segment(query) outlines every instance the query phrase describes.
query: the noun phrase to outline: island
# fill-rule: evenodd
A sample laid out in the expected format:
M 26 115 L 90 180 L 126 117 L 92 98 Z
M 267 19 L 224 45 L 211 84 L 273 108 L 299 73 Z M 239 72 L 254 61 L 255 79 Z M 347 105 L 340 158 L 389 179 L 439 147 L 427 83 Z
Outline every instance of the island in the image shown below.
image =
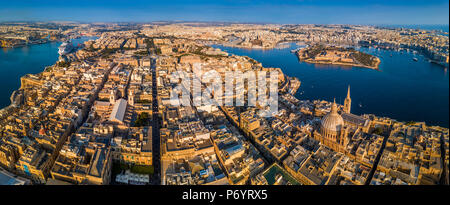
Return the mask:
M 295 52 L 300 62 L 301 61 L 311 63 L 329 64 L 338 65 L 344 65 L 361 67 L 373 69 L 377 69 L 380 63 L 380 59 L 378 57 L 358 51 L 353 48 L 348 48 L 332 46 L 326 46 L 319 44 L 314 45 L 300 49 Z

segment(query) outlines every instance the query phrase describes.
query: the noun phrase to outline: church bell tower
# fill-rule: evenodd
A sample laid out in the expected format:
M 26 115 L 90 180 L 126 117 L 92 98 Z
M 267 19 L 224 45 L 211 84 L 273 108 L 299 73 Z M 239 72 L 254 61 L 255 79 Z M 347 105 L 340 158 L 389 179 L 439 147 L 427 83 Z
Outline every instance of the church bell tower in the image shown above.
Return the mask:
M 134 91 L 130 90 L 128 96 L 128 103 L 133 106 L 134 104 L 134 97 L 133 92 Z
M 114 104 L 116 100 L 115 98 L 116 98 L 114 90 L 111 90 L 110 97 L 109 99 L 111 104 Z

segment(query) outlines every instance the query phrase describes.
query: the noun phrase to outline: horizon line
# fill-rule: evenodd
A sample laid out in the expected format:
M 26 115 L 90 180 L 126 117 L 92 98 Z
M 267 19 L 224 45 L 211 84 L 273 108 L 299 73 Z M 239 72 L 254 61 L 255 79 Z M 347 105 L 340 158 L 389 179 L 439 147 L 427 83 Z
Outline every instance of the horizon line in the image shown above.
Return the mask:
M 200 21 L 192 20 L 163 20 L 141 21 L 90 21 L 68 20 L 44 20 L 46 21 L 40 20 L 8 20 L 4 21 L 0 20 L 0 23 L 91 23 L 89 24 L 96 23 L 103 23 L 107 24 L 116 23 L 133 23 L 137 24 L 160 23 L 216 23 L 239 24 L 253 24 L 288 25 L 352 25 L 375 26 L 419 26 L 423 25 L 430 26 L 434 25 L 445 26 L 449 26 L 450 24 L 441 23 L 413 24 L 400 24 L 396 23 L 390 24 L 383 23 L 375 24 L 362 24 L 340 23 L 330 23 L 326 24 L 322 23 L 285 23 L 263 22 L 236 21 L 210 21 L 198 20 Z

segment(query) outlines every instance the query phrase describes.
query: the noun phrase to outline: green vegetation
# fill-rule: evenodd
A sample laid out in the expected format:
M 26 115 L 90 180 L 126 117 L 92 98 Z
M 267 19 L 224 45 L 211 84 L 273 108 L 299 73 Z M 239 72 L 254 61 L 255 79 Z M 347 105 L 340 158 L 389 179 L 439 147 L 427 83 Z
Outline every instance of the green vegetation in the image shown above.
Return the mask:
M 259 63 L 255 60 L 251 58 L 248 58 L 249 62 L 251 62 L 253 64 L 257 64 Z
M 121 173 L 122 170 L 126 170 L 129 169 L 129 165 L 121 163 L 117 163 L 113 162 L 112 169 L 111 174 L 112 172 L 112 176 L 115 176 Z
M 238 177 L 234 176 L 236 175 L 232 175 L 231 174 L 230 179 L 232 182 L 233 183 L 237 183 L 243 179 L 244 177 L 245 176 L 241 175 Z
M 383 134 L 383 129 L 380 127 L 378 127 L 374 129 L 373 132 L 374 134 L 381 135 Z
M 133 173 L 142 174 L 148 174 L 150 175 L 154 173 L 154 167 L 149 165 L 131 165 L 123 163 L 113 163 L 112 168 L 112 176 L 115 176 L 119 174 L 124 170 L 129 170 Z
M 144 40 L 145 45 L 146 43 L 147 48 L 153 48 L 154 50 L 155 46 L 154 42 L 152 38 L 148 38 Z
M 362 64 L 366 66 L 374 66 L 376 65 L 374 59 L 374 57 L 372 55 L 357 51 L 355 51 L 352 55 L 355 59 L 357 61 Z
M 293 177 L 277 164 L 273 164 L 268 170 L 263 173 L 263 175 L 266 179 L 269 185 L 271 185 L 275 184 L 277 175 L 280 175 L 286 180 L 290 183 L 294 185 L 300 185 L 300 183 Z
M 156 48 L 156 54 L 159 55 L 162 53 L 160 48 Z
M 161 54 L 161 49 L 156 47 L 155 43 L 154 42 L 153 38 L 146 38 L 144 41 L 144 42 L 149 50 L 150 50 L 150 53 L 159 54 L 157 55 Z
M 317 45 L 315 46 L 314 46 L 309 49 L 308 50 L 307 52 L 310 58 L 312 58 L 316 56 L 322 52 L 323 50 L 324 52 L 325 47 L 322 45 Z
M 84 50 L 91 52 L 94 52 L 98 50 L 99 49 L 95 49 L 93 46 L 93 44 L 89 44 L 91 45 L 89 47 L 85 47 Z
M 134 102 L 138 103 L 150 103 L 153 101 L 147 100 L 138 100 Z
M 106 48 L 101 51 L 101 55 L 102 57 L 106 57 L 110 55 L 115 53 L 118 49 L 116 48 Z
M 44 71 L 47 72 L 51 72 L 53 69 L 53 67 L 51 66 L 47 66 L 49 67 L 46 67 Z
M 220 55 L 211 55 L 203 53 L 202 50 L 206 48 L 210 48 L 206 46 L 199 46 L 201 47 L 197 47 L 197 49 L 193 52 L 191 53 L 198 55 L 203 60 L 209 57 L 214 58 L 221 58 L 225 56 Z
M 56 63 L 56 66 L 61 67 L 69 67 L 71 63 L 66 61 L 60 61 Z
M 139 56 L 143 56 L 148 55 L 148 51 L 144 50 L 140 51 L 136 51 L 134 54 L 134 55 Z
M 138 127 L 145 126 L 149 126 L 150 124 L 150 115 L 146 112 L 142 112 L 144 113 L 140 113 L 134 123 L 134 126 Z
M 131 168 L 131 172 L 141 174 L 150 174 L 150 175 L 154 173 L 154 168 L 153 166 L 145 165 L 132 165 Z
M 356 63 L 360 64 L 364 66 L 374 67 L 378 65 L 376 60 L 377 58 L 369 54 L 358 51 L 353 48 L 333 47 L 327 47 L 323 45 L 318 44 L 308 48 L 307 47 L 305 53 L 309 56 L 305 59 L 313 58 L 323 52 L 334 52 L 332 51 L 346 52 L 350 53 L 350 55 L 356 62 Z M 326 62 L 328 61 L 322 60 L 320 60 Z

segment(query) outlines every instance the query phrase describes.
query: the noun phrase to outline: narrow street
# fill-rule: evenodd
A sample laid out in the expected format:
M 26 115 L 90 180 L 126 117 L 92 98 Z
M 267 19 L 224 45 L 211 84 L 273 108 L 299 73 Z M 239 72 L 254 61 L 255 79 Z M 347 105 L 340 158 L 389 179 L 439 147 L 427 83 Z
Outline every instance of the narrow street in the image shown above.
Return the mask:
M 154 172 L 152 182 L 153 185 L 160 185 L 161 183 L 161 150 L 160 145 L 161 147 L 160 130 L 160 122 L 159 115 L 158 100 L 157 93 L 158 93 L 157 89 L 156 74 L 157 76 L 156 67 L 156 59 L 151 57 L 152 84 L 152 93 L 153 97 L 152 106 L 153 107 L 152 112 L 153 119 L 152 120 L 152 146 L 153 154 L 152 158 L 153 160 Z
M 382 144 L 382 145 L 377 156 L 376 157 L 371 170 L 364 184 L 365 185 L 370 185 L 370 183 L 373 177 L 375 172 L 377 169 L 377 167 L 382 155 L 388 139 L 390 135 L 390 133 L 385 133 L 383 134 L 384 138 Z M 393 127 L 389 128 L 392 129 L 392 128 Z

